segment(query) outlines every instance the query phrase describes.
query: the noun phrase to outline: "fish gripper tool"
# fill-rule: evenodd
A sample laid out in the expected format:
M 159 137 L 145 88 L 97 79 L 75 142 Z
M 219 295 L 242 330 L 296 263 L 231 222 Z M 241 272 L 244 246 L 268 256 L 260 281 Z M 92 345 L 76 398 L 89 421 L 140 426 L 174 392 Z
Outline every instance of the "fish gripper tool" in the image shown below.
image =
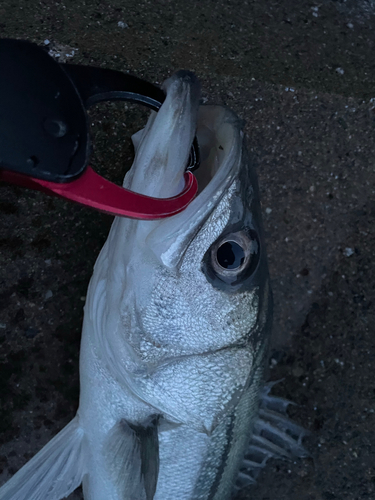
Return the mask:
M 91 148 L 87 109 L 98 102 L 110 100 L 124 100 L 140 104 L 157 111 L 165 100 L 165 93 L 161 88 L 134 76 L 113 70 L 89 66 L 59 63 L 42 48 L 25 40 L 0 39 L 0 180 L 45 192 L 50 195 L 56 195 L 110 214 L 139 219 L 153 220 L 172 216 L 184 210 L 197 194 L 198 184 L 192 171 L 199 166 L 199 150 L 196 137 L 192 145 L 189 161 L 185 175 L 185 187 L 181 193 L 171 198 L 154 198 L 130 191 L 109 181 L 95 172 L 89 164 Z

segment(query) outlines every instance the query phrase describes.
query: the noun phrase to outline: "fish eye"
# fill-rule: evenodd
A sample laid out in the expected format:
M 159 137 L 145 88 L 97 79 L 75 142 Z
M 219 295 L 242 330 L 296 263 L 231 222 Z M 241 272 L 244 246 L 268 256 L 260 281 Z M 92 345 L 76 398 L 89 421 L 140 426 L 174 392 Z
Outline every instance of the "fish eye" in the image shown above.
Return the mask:
M 220 239 L 211 247 L 211 254 L 210 258 L 212 269 L 217 276 L 226 282 L 232 282 L 237 280 L 240 276 L 249 275 L 256 269 L 259 258 L 259 240 L 255 231 L 251 230 L 242 230 L 237 232 L 231 233 Z
M 216 260 L 218 265 L 225 269 L 238 269 L 243 263 L 245 259 L 245 252 L 243 248 L 239 244 L 234 241 L 226 241 L 217 249 L 216 254 Z

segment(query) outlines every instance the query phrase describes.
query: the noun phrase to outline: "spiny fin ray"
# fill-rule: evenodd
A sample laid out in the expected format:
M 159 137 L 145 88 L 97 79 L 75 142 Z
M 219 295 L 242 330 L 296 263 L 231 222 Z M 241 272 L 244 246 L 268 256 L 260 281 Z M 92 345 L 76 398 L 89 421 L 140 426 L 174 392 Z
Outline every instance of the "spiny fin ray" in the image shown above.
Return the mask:
M 254 425 L 253 434 L 242 465 L 237 481 L 235 490 L 239 490 L 255 482 L 260 471 L 266 464 L 270 458 L 275 458 L 290 459 L 307 457 L 309 454 L 302 444 L 303 438 L 309 434 L 309 432 L 288 418 L 286 410 L 288 406 L 292 403 L 285 399 L 269 395 L 269 393 L 275 382 L 266 384 L 260 396 L 260 406 L 259 415 Z

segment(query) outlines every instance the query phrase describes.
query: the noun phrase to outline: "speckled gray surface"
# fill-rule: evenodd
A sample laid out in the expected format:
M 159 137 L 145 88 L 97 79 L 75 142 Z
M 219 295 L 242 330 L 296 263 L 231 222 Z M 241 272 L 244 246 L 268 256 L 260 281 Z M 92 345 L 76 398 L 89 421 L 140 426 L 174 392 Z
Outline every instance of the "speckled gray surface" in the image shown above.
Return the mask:
M 273 391 L 298 403 L 290 410 L 294 418 L 313 432 L 307 443 L 312 458 L 295 463 L 272 462 L 260 475 L 258 485 L 238 494 L 238 499 L 271 500 L 375 499 L 374 364 L 375 349 L 373 340 L 375 267 L 372 259 L 375 246 L 374 156 L 375 104 L 374 14 L 375 4 L 371 1 L 286 1 L 206 1 L 195 4 L 181 1 L 48 1 L 0 0 L 0 36 L 29 39 L 41 45 L 48 39 L 51 52 L 71 61 L 130 71 L 157 83 L 181 67 L 195 71 L 202 82 L 204 97 L 208 102 L 226 103 L 247 121 L 248 146 L 258 170 L 275 300 L 275 335 L 269 374 L 273 380 L 284 379 Z M 92 266 L 108 231 L 112 218 L 37 193 L 0 185 L 0 445 L 1 481 L 5 480 L 72 418 L 78 403 L 78 359 L 82 308 Z M 130 134 L 144 125 L 145 111 L 122 104 L 99 105 L 91 114 L 95 138 L 94 165 L 101 172 L 118 182 L 131 162 Z

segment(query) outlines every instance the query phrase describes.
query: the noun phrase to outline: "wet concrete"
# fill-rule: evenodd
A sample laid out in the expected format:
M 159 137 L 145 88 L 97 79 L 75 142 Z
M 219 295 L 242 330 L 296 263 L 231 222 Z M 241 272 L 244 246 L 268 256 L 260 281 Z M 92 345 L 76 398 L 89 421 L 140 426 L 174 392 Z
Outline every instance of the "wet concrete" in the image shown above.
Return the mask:
M 271 462 L 259 477 L 258 484 L 238 494 L 238 499 L 330 500 L 375 498 L 374 421 L 374 345 L 371 328 L 374 317 L 374 174 L 375 84 L 374 49 L 375 5 L 370 1 L 287 2 L 200 1 L 196 6 L 180 1 L 137 2 L 133 1 L 73 2 L 0 1 L 0 37 L 24 38 L 46 46 L 61 60 L 126 70 L 159 84 L 176 69 L 193 69 L 202 81 L 204 101 L 227 104 L 245 119 L 251 156 L 258 170 L 275 302 L 274 340 L 269 372 L 273 380 L 284 379 L 273 391 L 296 402 L 292 416 L 313 433 L 306 443 L 312 457 L 295 463 Z M 110 217 L 26 190 L 0 185 L 0 343 L 0 465 L 2 481 L 9 477 L 74 416 L 78 401 L 78 356 L 83 303 L 92 268 L 112 221 Z M 97 106 L 91 113 L 95 142 L 93 165 L 112 180 L 120 181 L 131 162 L 130 134 L 143 126 L 147 113 L 136 107 L 117 103 Z

